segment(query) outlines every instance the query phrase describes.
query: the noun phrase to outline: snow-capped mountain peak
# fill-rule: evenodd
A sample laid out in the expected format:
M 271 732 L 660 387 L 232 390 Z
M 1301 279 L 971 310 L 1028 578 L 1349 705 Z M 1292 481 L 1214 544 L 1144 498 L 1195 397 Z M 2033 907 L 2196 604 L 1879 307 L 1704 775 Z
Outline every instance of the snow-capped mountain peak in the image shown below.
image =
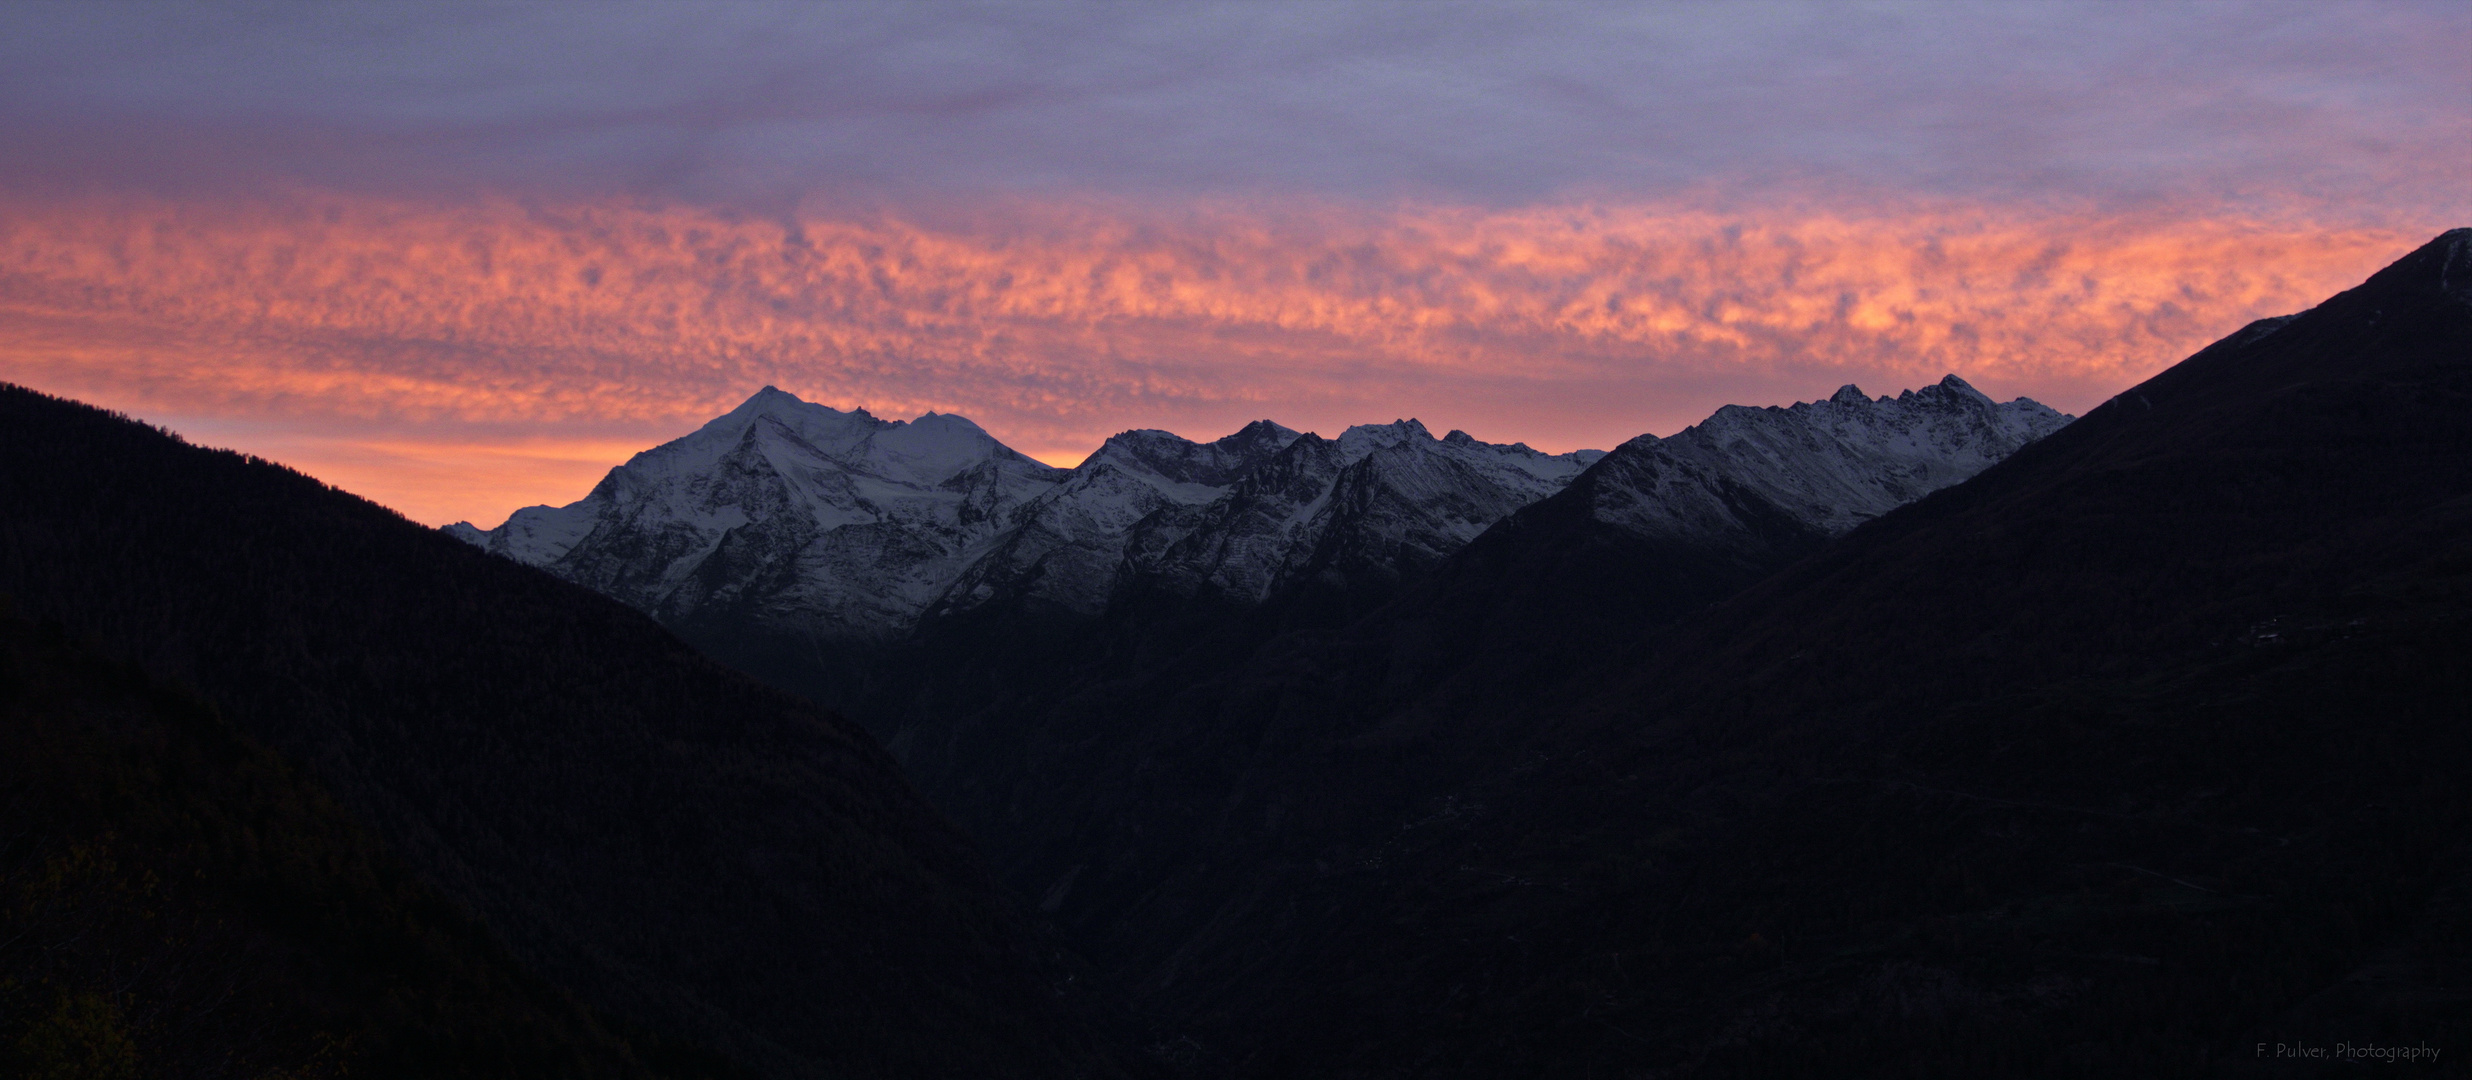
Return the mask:
M 1751 503 L 1832 536 L 1942 487 L 1968 478 L 2073 419 L 2027 398 L 1998 404 L 1953 374 L 1933 385 L 1871 399 L 1851 383 L 1824 400 L 1779 407 L 1726 406 L 1701 423 L 1665 439 L 1634 438 L 1601 462 L 1587 490 L 1597 519 L 1643 535 L 1675 538 L 1722 534 L 1743 527 Z
M 1106 466 L 1127 470 L 1168 483 L 1224 489 L 1267 456 L 1284 449 L 1299 437 L 1299 433 L 1268 420 L 1258 420 L 1230 435 L 1210 443 L 1197 443 L 1164 431 L 1149 429 L 1127 431 L 1111 437 L 1079 467 L 1083 469 Z
M 966 418 L 932 412 L 910 422 L 881 420 L 862 410 L 842 412 L 767 386 L 737 407 L 681 438 L 643 452 L 609 473 L 584 500 L 565 507 L 528 507 L 482 537 L 487 548 L 555 572 L 670 618 L 740 604 L 784 606 L 850 629 L 871 630 L 906 619 L 934 598 L 968 555 L 1009 524 L 1017 508 L 1059 483 L 1067 473 L 1013 452 Z
M 1349 427 L 1335 440 L 1343 461 L 1351 464 L 1378 450 L 1391 448 L 1413 440 L 1436 441 L 1420 421 L 1410 418 L 1383 425 L 1358 425 Z

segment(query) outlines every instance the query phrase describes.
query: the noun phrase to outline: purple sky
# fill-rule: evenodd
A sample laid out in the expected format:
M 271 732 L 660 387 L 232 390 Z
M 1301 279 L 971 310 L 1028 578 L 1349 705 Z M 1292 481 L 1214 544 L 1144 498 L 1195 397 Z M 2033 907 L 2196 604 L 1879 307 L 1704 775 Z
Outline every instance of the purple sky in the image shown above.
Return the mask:
M 1515 204 L 1558 198 L 1690 192 L 1711 184 L 1855 184 L 1961 195 L 2125 202 L 2190 196 L 2425 211 L 2455 194 L 2432 156 L 2472 165 L 2472 4 L 2291 4 L 1072 4 L 16 4 L 0 10 L 0 126 L 13 146 L 0 175 L 17 184 L 112 182 L 173 186 L 286 178 L 337 186 L 423 189 L 472 185 L 624 192 L 761 205 L 768 200 L 1092 190 L 1172 200 L 1204 192 Z

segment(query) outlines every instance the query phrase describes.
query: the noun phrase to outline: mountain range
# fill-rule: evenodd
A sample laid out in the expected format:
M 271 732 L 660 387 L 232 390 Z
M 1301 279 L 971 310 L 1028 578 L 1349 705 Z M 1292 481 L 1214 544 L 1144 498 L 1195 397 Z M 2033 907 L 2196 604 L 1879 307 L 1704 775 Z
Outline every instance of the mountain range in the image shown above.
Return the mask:
M 1128 431 L 1070 471 L 1028 460 L 957 416 L 890 422 L 765 391 L 687 437 L 638 455 L 577 503 L 438 534 L 293 473 L 23 389 L 0 393 L 0 808 L 0 1065 L 150 1061 L 163 1074 L 1355 1077 L 2336 1075 L 2404 1047 L 2452 1061 L 2472 1029 L 2472 412 L 2472 230 L 2455 229 L 2307 312 L 2255 322 L 2075 419 L 1963 384 L 1720 412 L 1676 435 L 1558 456 L 1393 422 L 1323 438 L 1260 421 L 1212 444 Z M 262 996 L 180 972 L 249 971 Z
M 1830 398 L 1785 409 L 1728 408 L 1669 440 L 1644 435 L 1611 454 L 1590 450 L 1554 455 L 1452 433 L 1437 439 L 1417 420 L 1352 427 L 1332 440 L 1262 421 L 1208 444 L 1149 429 L 1116 434 L 1074 470 L 1048 467 L 1004 446 L 966 418 L 931 413 L 908 423 L 811 404 L 770 386 L 690 435 L 636 455 L 573 505 L 528 507 L 488 532 L 458 522 L 449 534 L 628 602 L 674 625 L 718 624 L 875 641 L 914 631 L 922 621 L 1007 602 L 1095 616 L 1128 587 L 1256 604 L 1314 581 L 1394 581 L 1427 571 L 1509 514 L 1561 490 L 1602 460 L 1591 513 L 1643 536 L 1707 536 L 1743 530 L 1751 518 L 1780 517 L 1819 535 L 1834 535 L 1899 504 L 1971 475 L 2069 419 L 2027 399 L 1997 405 L 1952 375 L 1937 385 L 1874 401 L 1849 385 Z

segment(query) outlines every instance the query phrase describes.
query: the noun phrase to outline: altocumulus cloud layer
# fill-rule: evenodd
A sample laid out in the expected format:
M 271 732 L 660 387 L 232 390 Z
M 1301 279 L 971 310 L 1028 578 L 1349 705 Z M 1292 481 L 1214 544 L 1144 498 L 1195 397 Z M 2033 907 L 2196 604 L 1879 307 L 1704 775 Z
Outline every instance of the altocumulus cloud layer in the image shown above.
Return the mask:
M 17 6 L 0 11 L 0 258 L 0 377 L 104 402 L 303 466 L 428 520 L 493 519 L 521 502 L 569 499 L 627 449 L 677 432 L 765 383 L 891 415 L 958 410 L 1029 452 L 1067 462 L 1124 426 L 1163 426 L 1209 437 L 1262 414 L 1321 429 L 1402 415 L 1562 449 L 1675 428 L 1725 401 L 1782 402 L 1854 381 L 1882 391 L 1950 372 L 2080 409 L 2246 319 L 2306 304 L 2456 220 L 2472 131 L 2472 9 L 2461 5 L 1486 7 L 1256 6 Z

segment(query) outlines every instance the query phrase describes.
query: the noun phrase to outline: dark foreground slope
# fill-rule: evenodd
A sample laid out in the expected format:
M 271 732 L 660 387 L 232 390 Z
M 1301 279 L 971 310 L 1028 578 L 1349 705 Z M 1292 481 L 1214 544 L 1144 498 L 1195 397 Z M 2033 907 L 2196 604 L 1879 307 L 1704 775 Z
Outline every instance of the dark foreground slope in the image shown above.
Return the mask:
M 1234 921 L 1231 936 L 1286 927 L 1308 956 L 1256 991 L 1241 975 L 1220 989 L 1228 1071 L 1248 1075 L 2207 1075 L 2274 1067 L 2273 1045 L 2423 1044 L 2459 1061 L 2472 1049 L 2472 643 L 2472 231 L 2455 231 L 2301 317 L 2250 326 L 1965 484 L 1898 511 L 1558 692 L 1562 707 L 1494 743 L 1502 766 L 1354 862 L 1302 883 L 1269 914 Z
M 696 1075 L 695 1063 L 620 1040 L 568 996 L 525 972 L 482 927 L 427 887 L 299 770 L 230 728 L 210 707 L 21 618 L 0 610 L 0 1076 L 79 1077 L 601 1076 Z
M 160 679 L 191 688 L 245 733 L 304 765 L 428 882 L 473 913 L 531 968 L 611 1014 L 775 1075 L 1054 1075 L 1089 1056 L 963 840 L 918 800 L 870 738 L 835 717 L 717 667 L 624 606 L 408 523 L 388 511 L 261 461 L 191 447 L 138 423 L 13 387 L 0 389 L 0 595 Z

